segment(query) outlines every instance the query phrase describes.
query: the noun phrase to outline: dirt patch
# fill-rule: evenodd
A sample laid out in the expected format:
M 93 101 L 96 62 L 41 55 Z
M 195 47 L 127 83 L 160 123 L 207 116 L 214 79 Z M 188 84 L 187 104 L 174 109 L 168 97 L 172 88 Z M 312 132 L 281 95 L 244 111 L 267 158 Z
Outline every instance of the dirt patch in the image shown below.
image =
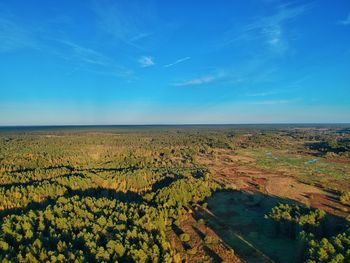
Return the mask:
M 326 157 L 326 160 L 330 162 L 344 164 L 349 164 L 350 162 L 350 157 L 342 156 L 338 156 L 336 157 Z
M 167 236 L 172 248 L 180 252 L 181 257 L 184 262 L 228 262 L 237 263 L 242 261 L 235 255 L 231 248 L 210 228 L 204 224 L 198 223 L 191 213 L 187 218 L 187 219 L 181 222 L 179 226 L 173 226 L 173 230 L 168 233 Z M 188 234 L 190 238 L 189 242 L 182 242 L 180 239 L 180 235 L 184 233 Z
M 227 157 L 232 161 L 235 162 L 250 163 L 255 163 L 255 160 L 254 159 L 250 157 L 243 156 L 233 155 L 235 156 L 231 156 Z
M 216 154 L 214 158 L 205 155 L 201 155 L 196 158 L 197 162 L 208 167 L 215 175 L 213 178 L 223 186 L 248 191 L 259 191 L 266 194 L 279 197 L 285 199 L 289 199 L 324 210 L 329 213 L 341 216 L 347 216 L 343 206 L 338 201 L 337 196 L 333 196 L 330 198 L 328 193 L 320 187 L 306 184 L 297 180 L 296 178 L 286 175 L 286 172 L 290 173 L 292 171 L 283 171 L 275 172 L 265 171 L 254 166 L 255 162 L 248 157 L 234 155 L 233 151 L 228 150 L 224 153 L 222 149 L 220 154 Z M 227 162 L 227 159 L 234 160 L 245 160 L 245 162 Z M 229 155 L 233 153 L 233 157 Z
M 267 179 L 266 188 L 267 194 L 282 197 L 286 197 L 290 199 L 295 200 L 302 203 L 308 203 L 309 201 L 308 194 L 327 194 L 316 187 L 301 183 L 297 181 L 293 178 L 282 176 L 284 177 L 272 177 Z

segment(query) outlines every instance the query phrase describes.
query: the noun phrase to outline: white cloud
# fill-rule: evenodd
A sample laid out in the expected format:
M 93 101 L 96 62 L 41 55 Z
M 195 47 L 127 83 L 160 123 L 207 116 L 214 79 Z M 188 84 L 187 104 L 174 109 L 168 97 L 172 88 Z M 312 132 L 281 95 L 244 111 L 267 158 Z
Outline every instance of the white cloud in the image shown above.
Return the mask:
M 69 62 L 75 67 L 66 74 L 71 75 L 79 71 L 84 71 L 89 72 L 100 75 L 106 75 L 119 77 L 128 78 L 132 77 L 133 73 L 132 71 L 123 66 L 118 64 L 115 60 L 96 50 L 89 47 L 86 47 L 79 44 L 71 41 L 67 39 L 51 39 L 46 39 L 52 41 L 45 44 L 43 44 L 45 47 L 43 50 Z M 51 43 L 51 46 L 46 44 Z M 53 42 L 56 45 L 52 45 Z
M 28 48 L 39 49 L 38 44 L 35 39 L 33 33 L 25 27 L 12 20 L 0 17 L 0 52 L 9 52 L 20 49 L 24 48 Z
M 129 1 L 122 3 L 120 1 L 102 0 L 100 1 L 94 1 L 90 8 L 96 16 L 97 25 L 101 31 L 114 39 L 116 44 L 122 43 L 140 50 L 144 50 L 144 45 L 143 41 L 147 39 L 152 35 L 156 24 L 156 16 L 153 9 L 152 4 L 146 5 L 141 5 L 135 2 Z
M 49 25 L 41 27 L 28 26 L 17 17 L 12 15 L 11 16 L 1 13 L 0 14 L 0 53 L 5 52 L 14 52 L 21 49 L 28 49 L 46 53 L 69 62 L 73 66 L 66 75 L 71 75 L 78 71 L 83 71 L 92 72 L 96 74 L 101 74 L 129 78 L 133 75 L 132 71 L 119 64 L 112 58 L 88 46 L 84 46 L 65 37 L 59 32 L 49 30 Z
M 339 21 L 339 24 L 344 25 L 350 25 L 350 13 L 349 13 L 346 19 Z
M 252 102 L 252 104 L 265 105 L 271 105 L 286 104 L 290 103 L 290 100 L 265 100 L 267 101 L 262 101 Z
M 292 7 L 283 5 L 279 7 L 279 11 L 274 15 L 266 17 L 262 17 L 247 27 L 250 32 L 260 34 L 264 41 L 267 46 L 273 51 L 282 54 L 286 52 L 289 47 L 289 43 L 288 38 L 286 34 L 286 28 L 285 24 L 290 21 L 294 19 L 302 14 L 307 10 L 308 6 L 305 5 L 301 6 Z
M 67 60 L 74 61 L 85 64 L 93 64 L 102 66 L 106 66 L 112 62 L 108 57 L 90 48 L 84 47 L 67 39 L 59 38 L 41 37 L 39 31 L 33 28 L 28 27 L 24 24 L 17 23 L 15 18 L 10 19 L 0 18 L 0 52 L 9 52 L 24 48 L 33 49 L 47 52 L 55 55 Z
M 279 5 L 275 14 L 267 16 L 262 16 L 255 19 L 238 30 L 231 30 L 226 33 L 227 34 L 226 39 L 222 42 L 221 46 L 227 46 L 236 43 L 243 43 L 255 41 L 258 43 L 262 43 L 273 52 L 277 54 L 284 54 L 288 50 L 290 42 L 287 34 L 288 32 L 286 24 L 303 14 L 310 8 L 310 5 L 304 5 L 294 6 L 290 5 Z
M 206 76 L 189 80 L 188 80 L 174 84 L 176 86 L 193 86 L 206 84 L 212 82 L 217 78 L 214 76 L 208 75 L 210 76 Z
M 183 57 L 185 58 L 181 58 L 172 63 L 164 65 L 164 67 L 168 68 L 166 67 L 171 67 L 177 64 L 181 63 L 190 59 L 190 57 Z
M 112 62 L 107 56 L 106 56 L 97 51 L 90 48 L 84 47 L 76 43 L 66 40 L 57 40 L 57 42 L 63 44 L 64 46 L 69 48 L 69 53 L 72 57 L 72 59 L 74 59 L 83 63 L 93 64 L 103 66 L 107 66 L 113 63 Z
M 273 95 L 277 93 L 276 91 L 269 91 L 265 92 L 251 93 L 246 94 L 246 96 L 251 97 L 267 97 L 265 96 Z
M 155 63 L 154 64 L 154 59 L 150 56 L 142 56 L 138 61 L 141 67 L 149 67 L 154 65 Z
M 247 104 L 262 105 L 275 105 L 286 104 L 295 103 L 301 101 L 301 99 L 299 98 L 295 98 L 291 99 L 285 99 L 267 100 L 257 101 L 253 101 Z

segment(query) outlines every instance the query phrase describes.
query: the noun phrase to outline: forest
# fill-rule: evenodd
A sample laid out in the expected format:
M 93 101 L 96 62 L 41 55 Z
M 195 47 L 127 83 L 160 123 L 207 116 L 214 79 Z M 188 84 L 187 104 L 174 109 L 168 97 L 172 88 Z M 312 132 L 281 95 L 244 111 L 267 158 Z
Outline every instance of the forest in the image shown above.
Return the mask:
M 0 128 L 0 262 L 260 262 L 283 262 L 281 258 L 275 258 L 267 244 L 261 244 L 257 241 L 263 232 L 272 240 L 281 240 L 295 244 L 295 256 L 292 262 L 350 262 L 350 129 L 345 126 L 247 126 L 218 126 L 72 127 Z M 232 226 L 236 216 L 234 210 L 236 193 L 247 194 L 240 203 L 249 212 L 253 212 L 263 227 L 259 231 L 246 222 L 249 218 L 243 216 L 238 225 Z M 238 238 L 239 244 L 233 241 Z

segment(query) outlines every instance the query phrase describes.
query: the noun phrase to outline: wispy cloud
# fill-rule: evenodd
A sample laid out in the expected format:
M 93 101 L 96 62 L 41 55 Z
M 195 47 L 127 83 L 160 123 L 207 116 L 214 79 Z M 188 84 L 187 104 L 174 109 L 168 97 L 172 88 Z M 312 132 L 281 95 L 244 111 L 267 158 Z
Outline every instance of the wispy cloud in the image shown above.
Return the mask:
M 132 74 L 132 71 L 119 64 L 112 58 L 98 51 L 94 48 L 84 46 L 69 39 L 49 30 L 44 27 L 38 28 L 34 26 L 28 26 L 17 17 L 10 15 L 0 14 L 0 37 L 0 52 L 14 52 L 21 49 L 29 49 L 48 54 L 60 59 L 66 60 L 71 64 L 73 69 L 67 75 L 71 75 L 78 71 L 83 71 L 92 72 L 96 74 L 110 75 L 129 78 Z M 51 37 L 53 35 L 56 37 Z
M 264 100 L 266 101 L 262 101 L 252 102 L 252 104 L 265 105 L 272 105 L 283 104 L 287 104 L 291 102 L 290 100 Z
M 172 63 L 164 65 L 165 68 L 171 67 L 177 64 L 181 63 L 190 59 L 192 58 L 188 57 L 183 57 L 185 58 L 181 58 Z
M 96 16 L 96 21 L 100 30 L 110 36 L 116 41 L 138 49 L 144 49 L 140 41 L 150 37 L 153 33 L 151 31 L 155 15 L 154 15 L 150 4 L 149 6 L 138 5 L 131 2 L 121 4 L 121 2 L 104 0 L 105 1 L 94 1 L 91 7 Z
M 27 48 L 38 48 L 37 44 L 32 32 L 13 20 L 8 19 L 0 17 L 0 52 L 8 52 L 20 49 Z
M 260 34 L 265 43 L 271 50 L 276 52 L 282 54 L 288 50 L 289 46 L 289 41 L 286 35 L 286 23 L 289 22 L 303 14 L 309 7 L 308 5 L 294 6 L 294 7 L 287 5 L 282 5 L 278 7 L 278 12 L 274 15 L 258 19 L 247 27 L 247 30 L 252 33 Z
M 206 84 L 210 83 L 217 79 L 218 78 L 212 75 L 207 75 L 209 76 L 204 76 L 202 77 L 189 80 L 183 81 L 184 82 L 175 83 L 174 86 L 194 86 Z
M 246 96 L 251 97 L 264 97 L 277 94 L 279 92 L 275 91 L 268 91 L 264 92 L 250 93 L 246 94 Z
M 90 47 L 83 46 L 80 44 L 68 39 L 47 38 L 46 41 L 39 42 L 42 46 L 42 51 L 50 54 L 67 61 L 73 66 L 73 69 L 68 72 L 67 75 L 72 75 L 79 71 L 89 72 L 100 75 L 117 76 L 115 77 L 129 78 L 133 76 L 133 71 L 119 64 L 112 58 Z
M 111 59 L 99 52 L 90 48 L 84 47 L 76 43 L 66 40 L 57 40 L 57 42 L 62 44 L 67 48 L 69 49 L 71 56 L 72 54 L 72 59 L 80 60 L 80 62 L 85 63 L 93 64 L 103 66 L 107 66 L 112 63 L 113 63 Z
M 142 56 L 138 61 L 141 67 L 149 67 L 155 65 L 153 57 L 149 56 Z
M 226 38 L 221 45 L 226 46 L 230 45 L 255 41 L 257 43 L 263 43 L 265 47 L 278 54 L 283 54 L 289 49 L 289 39 L 287 35 L 287 24 L 306 12 L 312 5 L 301 5 L 297 6 L 289 4 L 285 4 L 277 6 L 277 11 L 272 15 L 258 17 L 238 30 L 232 30 L 228 32 Z
M 282 99 L 270 100 L 254 101 L 253 101 L 247 104 L 262 105 L 273 105 L 288 104 L 293 103 L 301 100 L 297 98 L 293 99 Z
M 338 23 L 342 25 L 347 25 L 345 26 L 350 25 L 350 12 L 347 17 L 343 20 L 339 21 Z

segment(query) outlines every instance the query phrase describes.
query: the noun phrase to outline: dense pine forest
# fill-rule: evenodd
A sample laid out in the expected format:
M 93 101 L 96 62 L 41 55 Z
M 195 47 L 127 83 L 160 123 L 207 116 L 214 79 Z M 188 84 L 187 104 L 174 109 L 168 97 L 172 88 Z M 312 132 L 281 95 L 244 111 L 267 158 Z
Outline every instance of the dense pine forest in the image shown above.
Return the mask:
M 257 240 L 265 236 L 269 240 L 283 240 L 294 245 L 294 256 L 288 255 L 290 262 L 350 262 L 350 230 L 349 226 L 350 196 L 350 131 L 348 127 L 338 126 L 325 127 L 251 126 L 244 127 L 224 126 L 187 126 L 183 127 L 81 127 L 1 128 L 0 136 L 0 262 L 285 262 L 282 257 L 270 252 L 269 243 L 261 244 Z M 244 204 L 244 211 L 255 212 L 262 228 L 258 230 L 248 223 L 248 216 L 236 225 L 237 213 L 233 211 L 238 194 L 247 193 L 240 205 Z M 254 249 L 254 258 L 249 251 Z

